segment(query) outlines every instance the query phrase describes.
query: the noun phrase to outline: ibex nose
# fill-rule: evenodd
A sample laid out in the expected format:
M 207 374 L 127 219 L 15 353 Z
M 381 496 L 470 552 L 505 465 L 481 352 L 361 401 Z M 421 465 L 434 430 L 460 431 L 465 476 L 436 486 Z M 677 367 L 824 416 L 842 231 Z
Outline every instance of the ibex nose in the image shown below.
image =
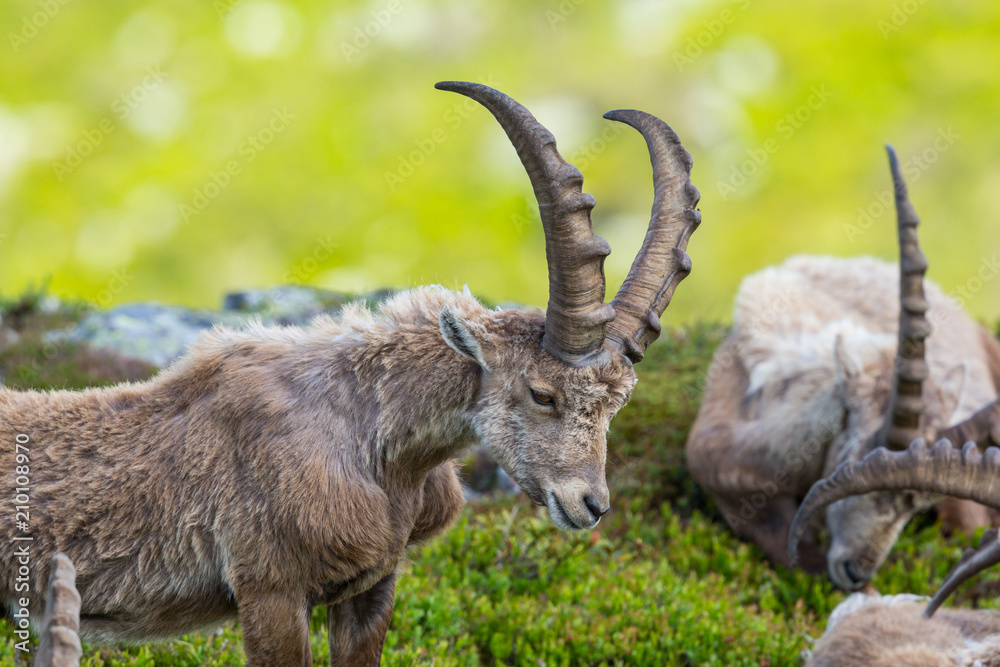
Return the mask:
M 854 562 L 850 560 L 844 560 L 837 562 L 832 562 L 830 576 L 834 583 L 843 589 L 849 591 L 857 591 L 864 587 L 868 580 L 865 576 L 858 572 L 858 568 Z
M 606 501 L 603 507 L 601 505 L 592 495 L 586 495 L 583 500 L 586 506 L 595 520 L 599 519 L 610 510 L 610 502 Z

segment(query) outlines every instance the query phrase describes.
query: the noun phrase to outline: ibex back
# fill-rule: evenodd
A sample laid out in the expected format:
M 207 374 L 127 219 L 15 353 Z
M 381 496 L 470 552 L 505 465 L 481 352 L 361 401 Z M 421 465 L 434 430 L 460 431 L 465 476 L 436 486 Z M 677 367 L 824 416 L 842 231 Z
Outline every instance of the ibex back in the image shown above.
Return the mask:
M 463 502 L 451 458 L 479 439 L 536 503 L 546 506 L 555 525 L 567 529 L 592 528 L 611 505 L 605 480 L 606 432 L 611 418 L 628 400 L 635 382 L 633 365 L 659 333 L 659 317 L 690 264 L 683 250 L 698 221 L 698 192 L 689 182 L 690 158 L 668 126 L 642 111 L 613 112 L 612 117 L 637 127 L 650 145 L 656 194 L 650 231 L 625 284 L 612 304 L 604 304 L 603 260 L 609 248 L 591 229 L 593 198 L 583 193 L 581 173 L 560 158 L 551 135 L 520 105 L 496 90 L 474 84 L 450 83 L 438 86 L 467 94 L 490 108 L 507 132 L 532 180 L 543 221 L 550 277 L 548 312 L 488 310 L 468 294 L 426 287 L 395 296 L 376 313 L 350 306 L 338 319 L 320 318 L 306 330 L 257 326 L 243 331 L 218 330 L 198 341 L 179 361 L 148 383 L 81 392 L 0 392 L 0 441 L 11 444 L 20 433 L 30 439 L 31 527 L 36 566 L 57 550 L 74 560 L 82 603 L 81 632 L 91 638 L 140 640 L 186 632 L 239 614 L 250 666 L 311 665 L 307 622 L 313 605 L 327 604 L 332 664 L 377 664 L 393 605 L 394 571 L 406 547 L 444 530 Z M 20 606 L 10 569 L 13 527 L 7 526 L 0 591 L 4 605 Z M 32 590 L 43 590 L 48 572 L 40 566 L 32 573 Z M 14 468 L 12 445 L 3 447 L 0 463 L 7 472 Z M 41 619 L 40 597 L 30 597 L 31 613 Z
M 927 599 L 912 595 L 870 596 L 856 592 L 839 605 L 830 616 L 826 632 L 807 653 L 805 667 L 971 667 L 994 667 L 1000 663 L 1000 614 L 990 610 L 943 609 L 933 620 L 922 617 L 923 602 Z

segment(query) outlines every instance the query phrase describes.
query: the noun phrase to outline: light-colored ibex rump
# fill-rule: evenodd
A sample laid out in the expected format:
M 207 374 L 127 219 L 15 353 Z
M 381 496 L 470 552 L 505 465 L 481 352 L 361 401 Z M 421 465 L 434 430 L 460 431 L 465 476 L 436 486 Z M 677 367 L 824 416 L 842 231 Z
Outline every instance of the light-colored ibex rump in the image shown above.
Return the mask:
M 90 638 L 138 641 L 177 634 L 239 615 L 249 666 L 311 665 L 308 622 L 313 605 L 327 604 L 332 665 L 377 664 L 393 606 L 395 570 L 406 546 L 438 534 L 454 519 L 463 501 L 451 458 L 478 439 L 536 503 L 546 506 L 554 523 L 564 529 L 591 528 L 610 507 L 605 477 L 606 433 L 611 417 L 628 401 L 635 382 L 633 365 L 659 333 L 659 317 L 690 266 L 684 247 L 699 222 L 698 193 L 689 180 L 691 160 L 670 128 L 654 116 L 631 110 L 607 114 L 641 131 L 650 149 L 655 189 L 652 223 L 630 273 L 613 302 L 605 305 L 603 261 L 610 248 L 591 228 L 592 196 L 582 193 L 582 175 L 560 157 L 551 135 L 517 102 L 486 86 L 450 81 L 437 87 L 468 95 L 490 109 L 508 134 L 532 181 L 546 237 L 550 298 L 547 313 L 487 309 L 468 294 L 427 287 L 395 296 L 373 314 L 361 306 L 348 307 L 338 319 L 320 318 L 307 329 L 254 326 L 244 331 L 217 330 L 199 340 L 180 360 L 147 383 L 80 392 L 0 392 L 0 442 L 13 443 L 18 433 L 30 437 L 32 548 L 37 555 L 63 551 L 74 560 L 82 603 L 81 632 Z M 10 535 L 0 547 L 0 602 L 14 602 Z M 13 471 L 13 446 L 0 449 L 0 468 Z M 35 591 L 46 581 L 47 567 L 33 571 Z M 32 598 L 31 615 L 41 619 L 41 600 Z
M 912 595 L 870 596 L 856 592 L 839 605 L 830 616 L 826 633 L 812 648 L 805 662 L 806 667 L 1000 667 L 1000 614 L 992 611 L 942 610 L 932 619 L 922 618 L 924 598 Z
M 890 149 L 898 212 L 901 270 L 874 259 L 793 258 L 780 267 L 767 269 L 745 280 L 737 298 L 733 330 L 713 359 L 701 409 L 687 441 L 688 464 L 696 480 L 714 497 L 734 531 L 755 541 L 774 562 L 791 564 L 786 548 L 790 526 L 800 501 L 812 484 L 844 462 L 859 459 L 883 443 L 902 448 L 922 433 L 960 422 L 996 395 L 1000 384 L 1000 343 L 931 284 L 924 297 L 922 276 L 927 264 L 916 243 L 916 217 Z M 815 572 L 827 568 L 833 581 L 846 590 L 861 588 L 883 561 L 907 520 L 926 504 L 907 493 L 881 493 L 831 504 L 825 518 L 833 540 L 826 555 L 812 542 L 803 544 L 802 565 Z M 966 503 L 958 522 L 965 528 L 988 521 L 986 510 Z M 927 341 L 927 364 L 921 359 L 929 325 L 923 314 L 928 305 L 937 326 Z M 924 401 L 923 420 L 914 423 L 914 413 Z M 898 341 L 902 302 L 902 346 Z

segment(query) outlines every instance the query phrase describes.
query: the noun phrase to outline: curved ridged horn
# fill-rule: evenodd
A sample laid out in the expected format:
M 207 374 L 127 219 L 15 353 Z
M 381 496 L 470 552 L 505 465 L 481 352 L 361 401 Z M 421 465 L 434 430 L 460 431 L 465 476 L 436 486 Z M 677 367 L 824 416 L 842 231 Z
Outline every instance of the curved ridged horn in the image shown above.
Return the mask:
M 653 169 L 654 197 L 650 224 L 641 248 L 631 267 L 629 274 L 612 302 L 617 318 L 606 327 L 605 348 L 620 350 L 634 363 L 641 361 L 648 345 L 658 338 L 661 329 L 660 316 L 669 304 L 677 285 L 691 271 L 691 262 L 685 251 L 690 236 L 702 220 L 696 208 L 701 195 L 690 179 L 692 159 L 672 129 L 661 120 L 647 113 L 634 110 L 617 110 L 606 113 L 605 118 L 625 123 L 639 131 L 646 141 Z
M 930 449 L 923 439 L 916 439 L 906 451 L 892 451 L 880 446 L 860 461 L 842 463 L 829 477 L 814 483 L 799 508 L 789 532 L 789 553 L 794 561 L 798 544 L 813 518 L 829 505 L 846 497 L 878 491 L 895 491 L 910 490 L 969 499 L 990 506 L 1000 508 L 1000 448 L 990 447 L 983 454 L 972 441 L 959 450 L 953 447 L 948 440 L 940 440 Z
M 579 366 L 594 362 L 599 357 L 607 323 L 615 318 L 615 311 L 611 304 L 604 303 L 605 290 L 604 259 L 611 252 L 607 242 L 593 232 L 590 213 L 595 204 L 594 198 L 582 191 L 583 176 L 579 170 L 566 162 L 558 152 L 553 135 L 523 106 L 505 94 L 485 85 L 466 82 L 446 81 L 435 84 L 435 88 L 465 95 L 480 103 L 493 114 L 508 136 L 529 176 L 538 205 L 546 240 L 546 253 L 549 275 L 549 299 L 542 345 L 553 356 L 570 365 Z
M 953 442 L 975 442 L 981 448 L 992 447 L 1000 447 L 1000 396 L 992 403 L 978 411 L 968 419 L 960 423 L 940 431 L 939 437 L 948 439 Z
M 56 553 L 52 558 L 45 612 L 42 620 L 38 650 L 34 664 L 40 667 L 74 667 L 79 664 L 82 651 L 81 643 L 78 635 L 81 598 L 75 586 L 75 569 L 69 558 L 63 553 Z
M 880 443 L 894 450 L 905 450 L 915 439 L 930 435 L 923 431 L 921 421 L 924 404 L 922 386 L 929 373 L 925 357 L 925 340 L 932 330 L 926 315 L 928 305 L 924 291 L 924 277 L 928 264 L 919 246 L 917 231 L 919 219 L 908 197 L 907 187 L 901 173 L 897 157 L 892 147 L 886 146 L 894 185 L 900 255 L 900 310 L 899 335 L 894 382 L 887 421 L 880 435 Z
M 962 583 L 986 569 L 1000 563 L 1000 544 L 997 528 L 990 528 L 984 532 L 976 549 L 967 549 L 958 564 L 948 575 L 925 609 L 923 617 L 930 618 L 941 605 Z

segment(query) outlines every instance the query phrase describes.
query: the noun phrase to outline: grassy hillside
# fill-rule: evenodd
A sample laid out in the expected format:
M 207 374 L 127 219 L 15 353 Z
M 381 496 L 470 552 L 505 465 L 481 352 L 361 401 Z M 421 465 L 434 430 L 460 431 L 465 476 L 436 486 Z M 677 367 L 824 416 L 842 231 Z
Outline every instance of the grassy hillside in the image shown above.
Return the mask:
M 571 535 L 555 530 L 543 513 L 522 497 L 469 504 L 458 523 L 442 538 L 412 553 L 399 581 L 396 609 L 386 643 L 384 665 L 718 665 L 797 665 L 800 651 L 822 632 L 828 612 L 844 597 L 824 579 L 769 566 L 757 549 L 734 539 L 711 503 L 692 482 L 683 464 L 683 441 L 697 409 L 703 377 L 712 353 L 726 332 L 722 326 L 707 324 L 665 333 L 638 369 L 640 380 L 631 402 L 613 422 L 609 446 L 609 475 L 614 509 L 593 533 Z M 75 317 L 74 312 L 42 313 L 34 298 L 4 305 L 4 325 L 18 331 L 19 340 L 0 341 L 0 372 L 9 386 L 79 387 L 149 374 L 153 370 L 77 347 L 42 345 L 38 332 Z M 83 666 L 214 666 L 243 664 L 239 624 L 231 623 L 217 631 L 139 647 L 85 647 Z M 942 538 L 931 516 L 914 521 L 874 582 L 882 592 L 930 593 L 971 540 L 963 537 Z M 961 589 L 961 604 L 996 606 L 1000 579 L 989 577 Z M 323 608 L 313 614 L 312 651 L 317 664 L 327 664 Z M 12 628 L 0 621 L 0 664 L 13 665 Z

